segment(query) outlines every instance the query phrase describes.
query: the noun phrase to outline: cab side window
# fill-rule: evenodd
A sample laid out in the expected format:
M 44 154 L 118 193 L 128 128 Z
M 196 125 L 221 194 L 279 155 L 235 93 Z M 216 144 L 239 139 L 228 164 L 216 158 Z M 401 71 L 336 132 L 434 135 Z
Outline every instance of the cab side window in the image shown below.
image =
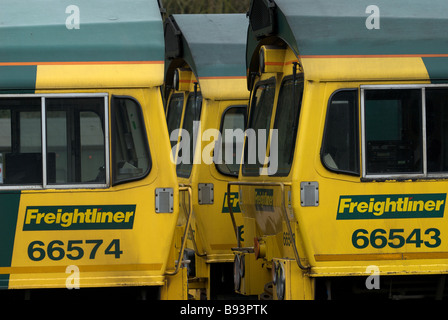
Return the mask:
M 105 160 L 104 111 L 104 100 L 100 98 L 53 98 L 55 99 L 46 98 L 47 152 L 47 179 L 49 184 L 92 183 L 105 183 Z
M 253 95 L 251 103 L 248 127 L 246 131 L 246 138 L 244 150 L 244 161 L 242 167 L 242 174 L 248 176 L 258 176 L 264 163 L 264 158 L 262 154 L 263 150 L 261 146 L 267 146 L 269 136 L 271 117 L 274 103 L 275 93 L 275 80 L 268 80 L 258 83 Z
M 106 165 L 106 129 L 105 125 L 107 101 L 107 96 L 71 95 L 38 95 L 31 97 L 22 97 L 18 96 L 1 98 L 0 103 L 1 136 L 0 140 L 1 170 L 1 185 L 16 188 L 23 188 L 28 185 L 35 188 L 58 187 L 79 187 L 83 185 L 88 185 L 94 187 L 105 187 L 108 183 Z
M 280 89 L 274 124 L 274 128 L 278 133 L 278 167 L 277 172 L 273 175 L 278 175 L 285 176 L 289 174 L 292 164 L 297 133 L 304 86 L 303 79 L 303 74 L 297 75 L 297 79 L 293 79 L 293 77 L 289 77 L 284 80 Z M 273 156 L 273 150 L 271 146 L 271 156 Z
M 199 91 L 195 93 L 190 93 L 187 100 L 186 107 L 184 114 L 184 118 L 182 127 L 184 134 L 181 139 L 189 139 L 189 149 L 188 151 L 183 148 L 180 151 L 180 153 L 189 151 L 189 158 L 182 154 L 177 154 L 182 160 L 177 164 L 176 171 L 178 176 L 187 178 L 190 176 L 193 165 L 194 154 L 195 150 L 194 134 L 196 129 L 193 127 L 197 125 L 200 118 L 202 107 L 202 96 Z
M 422 109 L 421 92 L 417 89 L 380 89 L 378 90 L 365 90 L 364 97 L 364 111 L 366 174 L 371 175 L 380 174 L 423 173 Z
M 427 170 L 429 174 L 433 174 L 448 173 L 448 88 L 434 88 L 432 89 L 426 88 L 426 136 L 427 158 Z
M 112 172 L 113 184 L 140 179 L 146 176 L 151 169 L 151 159 L 141 107 L 137 101 L 128 97 L 113 97 L 112 106 L 112 134 L 113 156 L 112 160 L 113 164 Z
M 408 88 L 404 86 L 398 87 L 371 88 L 367 87 L 361 91 L 363 95 L 364 118 L 363 122 L 365 134 L 364 138 L 365 168 L 364 176 L 369 177 L 379 176 L 404 178 L 419 177 L 446 177 L 448 173 L 448 125 L 448 87 L 442 86 L 423 85 L 420 87 L 412 86 Z
M 41 111 L 41 98 L 2 98 L 0 101 L 0 160 L 1 167 L 0 180 L 2 186 L 9 185 L 15 185 L 42 184 L 42 144 Z
M 321 152 L 321 160 L 323 164 L 328 170 L 341 173 L 359 175 L 360 171 L 359 159 L 358 100 L 357 90 L 342 90 L 334 93 L 331 97 L 328 106 Z
M 238 176 L 241 161 L 242 151 L 244 140 L 244 134 L 246 118 L 246 113 L 247 105 L 235 105 L 227 108 L 224 112 L 222 117 L 220 130 L 221 138 L 216 145 L 214 153 L 214 160 L 217 170 L 221 173 L 225 175 Z
M 183 106 L 184 102 L 184 93 L 178 93 L 171 95 L 169 103 L 167 113 L 167 124 L 169 136 L 175 130 L 179 128 L 181 122 Z M 177 142 L 176 140 L 171 140 L 171 149 L 175 146 Z

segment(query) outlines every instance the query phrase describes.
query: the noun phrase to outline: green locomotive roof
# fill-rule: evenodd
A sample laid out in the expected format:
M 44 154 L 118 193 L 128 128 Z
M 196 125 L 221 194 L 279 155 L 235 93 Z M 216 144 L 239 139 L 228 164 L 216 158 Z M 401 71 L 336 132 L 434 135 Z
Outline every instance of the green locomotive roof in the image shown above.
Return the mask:
M 248 20 L 244 14 L 185 14 L 183 15 L 173 15 L 166 25 L 166 31 L 165 35 L 166 45 L 166 60 L 167 74 L 170 74 L 183 60 L 188 63 L 197 78 L 206 77 L 221 77 L 246 76 L 245 65 L 246 37 L 248 24 Z M 168 76 L 166 80 L 173 78 Z
M 435 0 L 428 2 L 417 0 L 379 0 L 374 2 L 367 0 L 339 0 L 335 1 L 317 0 L 253 0 L 251 4 L 247 57 L 248 65 L 251 62 L 259 39 L 274 35 L 284 40 L 293 50 L 297 56 L 306 57 L 421 57 L 432 80 L 448 79 L 448 38 L 447 34 L 448 16 L 448 2 L 444 0 Z
M 79 29 L 73 27 L 77 21 L 73 19 L 77 14 L 71 6 L 72 2 L 56 0 L 35 1 L 23 0 L 2 0 L 0 4 L 0 63 L 41 62 L 105 61 L 164 61 L 164 46 L 162 18 L 157 0 L 135 0 L 131 1 L 121 0 L 79 0 L 75 2 L 79 15 Z

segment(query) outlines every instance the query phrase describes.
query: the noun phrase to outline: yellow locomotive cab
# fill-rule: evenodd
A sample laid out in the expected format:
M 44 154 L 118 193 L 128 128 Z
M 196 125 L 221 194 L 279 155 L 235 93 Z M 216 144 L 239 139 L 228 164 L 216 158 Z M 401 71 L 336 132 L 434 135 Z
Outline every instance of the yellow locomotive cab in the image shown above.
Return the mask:
M 166 59 L 165 88 L 167 99 L 167 122 L 171 141 L 173 162 L 175 162 L 180 185 L 191 186 L 193 194 L 193 219 L 186 256 L 189 261 L 189 290 L 196 298 L 201 296 L 195 293 L 202 292 L 208 299 L 233 292 L 232 264 L 234 259 L 232 248 L 237 246 L 237 237 L 243 237 L 242 220 L 239 208 L 238 193 L 226 193 L 227 182 L 236 180 L 241 156 L 247 105 L 249 94 L 246 85 L 244 62 L 245 34 L 247 27 L 247 18 L 242 14 L 192 14 L 171 16 L 165 21 Z M 229 212 L 228 203 L 233 207 L 239 228 L 235 230 L 228 216 Z M 178 224 L 181 235 L 185 224 L 180 220 Z M 184 206 L 181 201 L 181 219 Z
M 21 10 L 20 3 L 9 1 L 0 15 L 1 26 L 9 29 L 1 35 L 0 82 L 0 203 L 0 231 L 2 239 L 0 254 L 0 286 L 4 289 L 53 289 L 57 288 L 80 289 L 81 294 L 90 292 L 89 288 L 105 288 L 104 297 L 121 290 L 138 288 L 126 297 L 136 297 L 137 293 L 147 291 L 160 299 L 173 297 L 171 274 L 176 270 L 175 260 L 168 260 L 178 214 L 179 192 L 189 191 L 178 187 L 174 166 L 170 161 L 170 147 L 160 88 L 163 84 L 164 46 L 162 19 L 156 2 L 140 2 L 131 8 L 123 1 L 115 1 L 109 16 L 102 14 L 102 5 L 110 6 L 109 2 L 83 3 L 79 28 L 73 27 L 65 8 L 53 2 L 26 4 L 27 10 Z M 28 25 L 23 15 L 16 20 L 18 12 L 36 12 L 40 18 Z M 174 296 L 184 298 L 183 292 L 176 288 Z M 50 291 L 33 290 L 31 296 Z M 62 290 L 57 295 L 74 291 Z M 71 14 L 78 12 L 71 6 Z
M 254 130 L 255 135 L 246 135 L 243 161 L 237 182 L 228 183 L 228 192 L 239 191 L 246 239 L 240 242 L 236 255 L 240 261 L 256 258 L 263 266 L 242 272 L 243 264 L 236 268 L 235 280 L 249 286 L 269 274 L 265 289 L 258 292 L 262 299 L 333 299 L 354 297 L 417 298 L 442 298 L 444 294 L 444 278 L 448 265 L 445 247 L 447 232 L 445 220 L 446 186 L 445 127 L 447 86 L 445 34 L 441 15 L 447 3 L 437 1 L 423 20 L 417 2 L 406 2 L 406 7 L 383 2 L 378 5 L 387 16 L 380 28 L 369 24 L 373 18 L 363 14 L 370 4 L 365 2 L 338 1 L 338 9 L 325 11 L 315 1 L 269 0 L 253 0 L 251 5 L 247 44 L 247 78 L 251 96 L 247 130 Z M 401 33 L 409 22 L 415 23 L 407 36 Z M 426 18 L 435 23 L 424 23 Z

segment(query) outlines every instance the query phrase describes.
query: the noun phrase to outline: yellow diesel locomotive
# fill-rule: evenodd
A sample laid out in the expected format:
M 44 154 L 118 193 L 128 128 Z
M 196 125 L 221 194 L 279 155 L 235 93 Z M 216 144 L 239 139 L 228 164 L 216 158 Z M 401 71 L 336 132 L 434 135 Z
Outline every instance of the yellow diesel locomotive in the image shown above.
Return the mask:
M 103 298 L 124 292 L 126 297 L 141 297 L 174 298 L 182 292 L 181 272 L 177 272 L 175 259 L 170 259 L 170 250 L 178 217 L 179 197 L 179 189 L 174 166 L 170 160 L 169 139 L 160 89 L 164 76 L 164 43 L 162 18 L 156 1 L 133 1 L 132 6 L 126 1 L 77 1 L 77 5 L 66 5 L 58 1 L 33 2 L 4 0 L 0 13 L 0 271 L 1 292 L 31 298 L 45 294 L 94 294 Z M 95 288 L 104 288 L 100 296 Z
M 257 134 L 253 141 L 247 136 L 243 153 L 245 157 L 239 173 L 239 181 L 228 183 L 228 192 L 239 192 L 241 209 L 244 217 L 245 238 L 236 249 L 235 281 L 238 287 L 250 285 L 263 277 L 269 277 L 268 283 L 258 294 L 265 299 L 336 299 L 354 297 L 405 299 L 423 297 L 441 299 L 446 295 L 445 275 L 448 271 L 446 207 L 448 160 L 447 154 L 448 80 L 445 12 L 448 8 L 446 1 L 433 1 L 429 7 L 418 1 L 376 1 L 374 5 L 365 0 L 328 2 L 309 0 L 253 0 L 250 7 L 247 43 L 247 78 L 251 96 L 247 130 L 254 130 Z M 263 261 L 262 268 L 246 264 L 250 259 Z M 251 150 L 257 150 L 258 156 L 251 160 Z
M 193 193 L 192 204 L 194 214 L 185 259 L 189 261 L 189 288 L 195 297 L 211 298 L 233 292 L 233 275 L 232 264 L 234 257 L 231 248 L 237 246 L 237 236 L 244 238 L 238 192 L 226 193 L 227 181 L 236 181 L 240 165 L 249 93 L 246 86 L 245 59 L 246 37 L 248 20 L 244 14 L 179 14 L 168 17 L 165 22 L 166 63 L 165 82 L 165 92 L 167 103 L 167 121 L 172 147 L 172 155 L 180 185 L 191 187 Z M 235 235 L 229 216 L 229 203 L 233 210 L 239 229 Z M 184 232 L 183 214 L 186 202 L 181 202 L 179 226 L 180 234 Z

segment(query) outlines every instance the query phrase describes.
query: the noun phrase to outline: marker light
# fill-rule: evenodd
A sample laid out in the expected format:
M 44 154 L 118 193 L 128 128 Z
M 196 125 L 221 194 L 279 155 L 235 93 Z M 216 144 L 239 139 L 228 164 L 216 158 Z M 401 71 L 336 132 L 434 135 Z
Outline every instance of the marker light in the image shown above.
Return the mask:
M 193 82 L 194 77 L 192 71 L 188 69 L 184 68 L 178 68 L 174 71 L 173 80 L 173 85 L 176 91 L 188 91 L 190 90 L 190 86 Z

